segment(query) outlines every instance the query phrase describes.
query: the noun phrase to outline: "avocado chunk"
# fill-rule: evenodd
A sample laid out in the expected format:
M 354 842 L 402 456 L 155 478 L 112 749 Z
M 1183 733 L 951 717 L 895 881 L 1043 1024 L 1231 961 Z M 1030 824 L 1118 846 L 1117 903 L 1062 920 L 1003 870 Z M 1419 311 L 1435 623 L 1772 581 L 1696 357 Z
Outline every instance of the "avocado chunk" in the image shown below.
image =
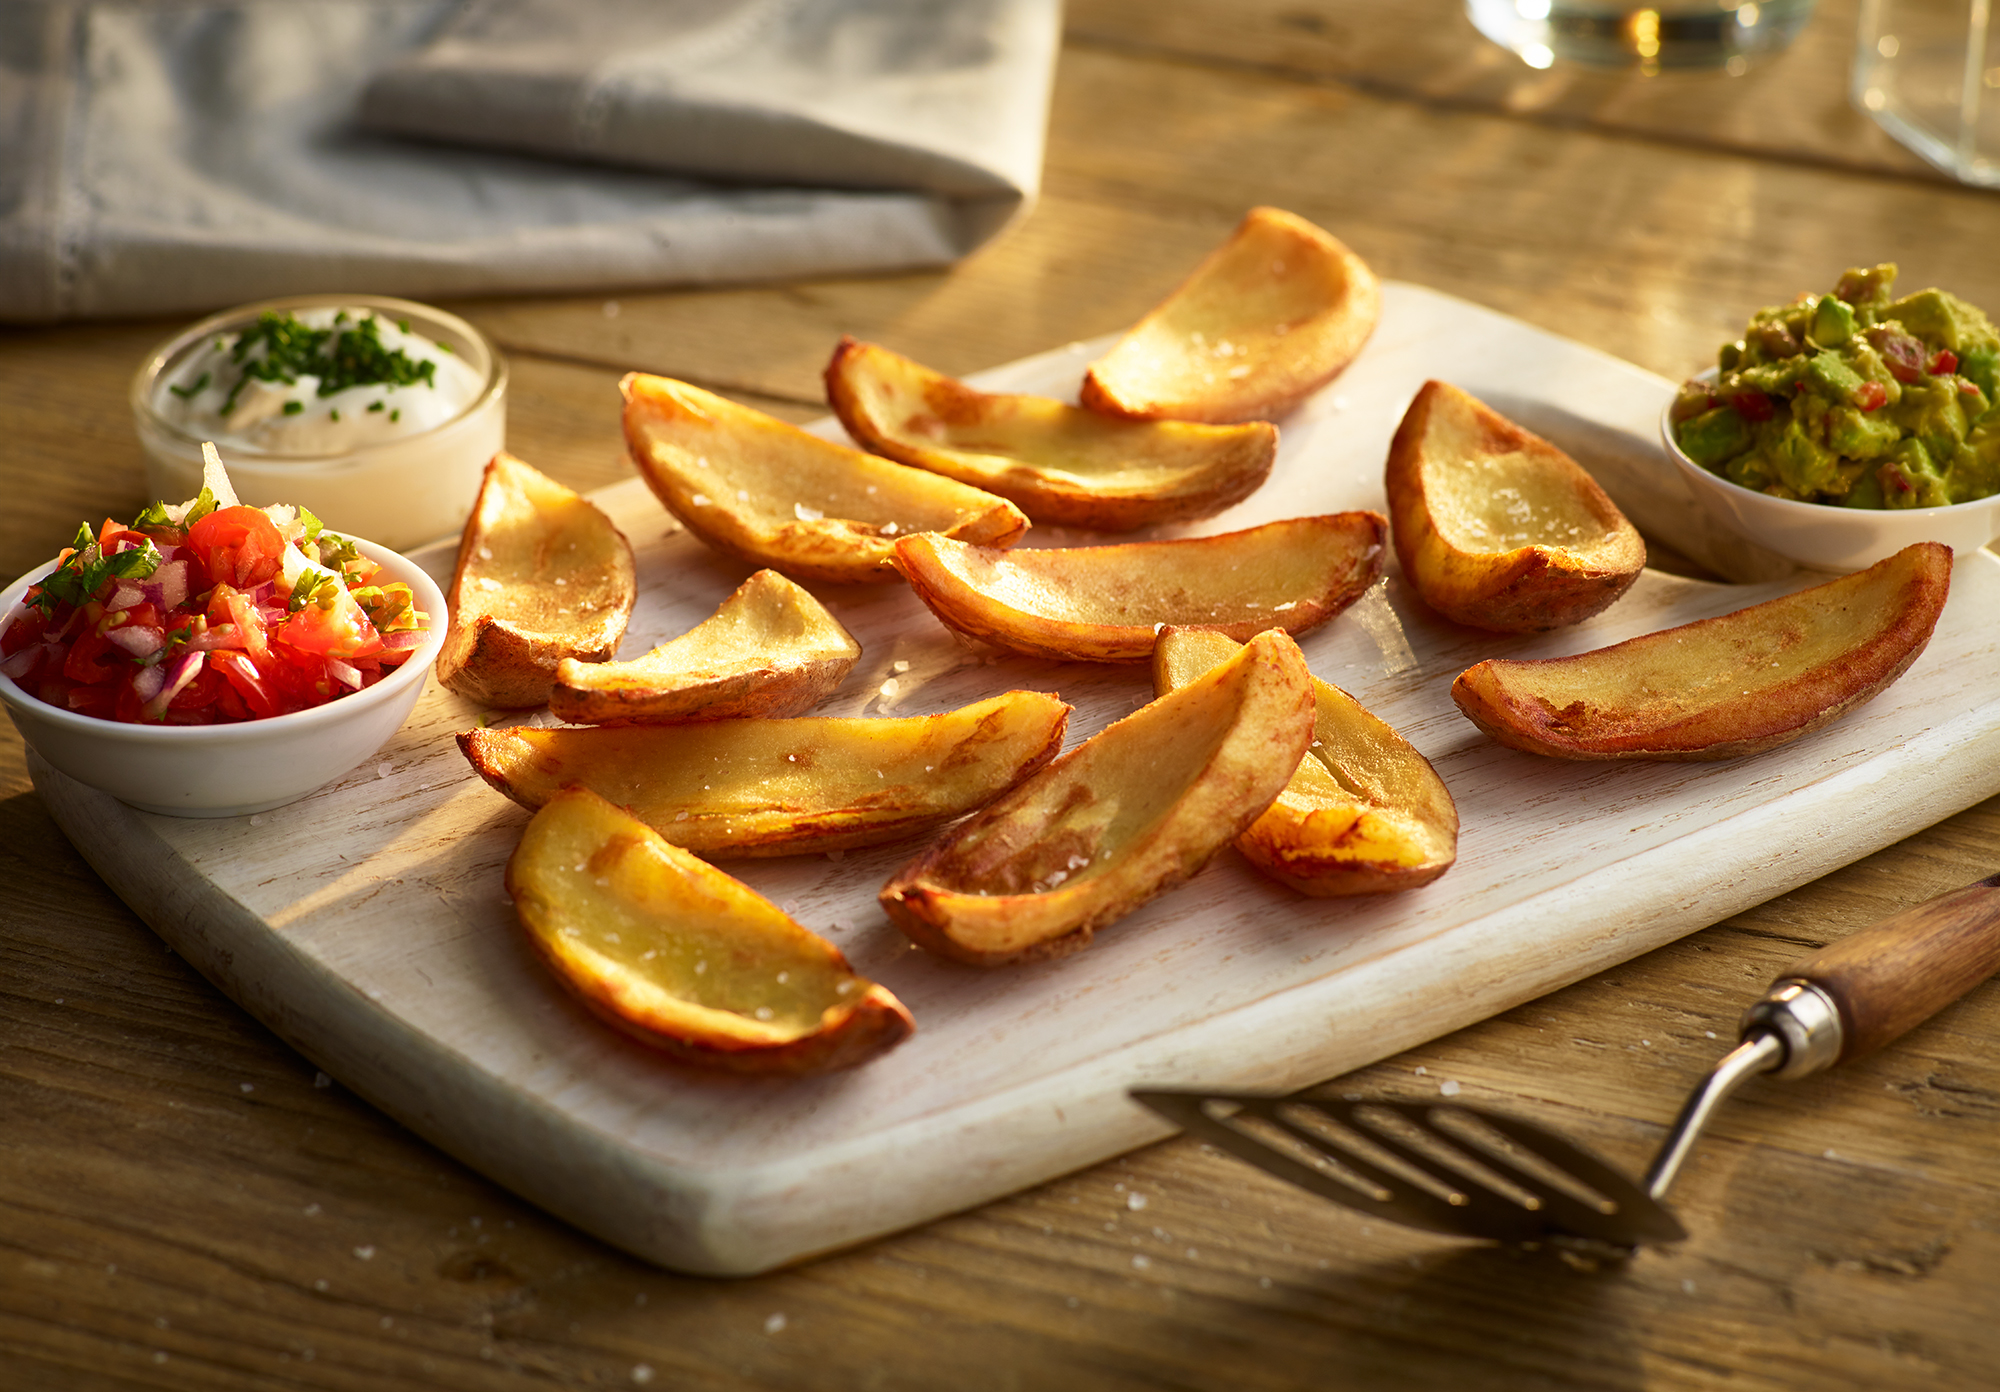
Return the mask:
M 1823 504 L 1859 507 L 1922 507 L 1969 501 L 2000 492 L 2000 331 L 1982 310 L 1936 287 L 1895 297 L 1895 264 L 1846 270 L 1831 294 L 1808 295 L 1755 312 L 1742 338 L 1722 346 L 1715 376 L 1690 383 L 1668 418 L 1675 440 L 1691 460 L 1746 488 Z

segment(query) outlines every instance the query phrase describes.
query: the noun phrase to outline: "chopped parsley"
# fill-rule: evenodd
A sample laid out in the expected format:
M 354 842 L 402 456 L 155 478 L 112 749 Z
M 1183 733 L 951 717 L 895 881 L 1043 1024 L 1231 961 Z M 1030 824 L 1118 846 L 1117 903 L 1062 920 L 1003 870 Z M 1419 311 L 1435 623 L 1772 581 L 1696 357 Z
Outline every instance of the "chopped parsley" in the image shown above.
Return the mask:
M 382 341 L 379 320 L 371 313 L 350 324 L 343 311 L 332 326 L 321 330 L 308 327 L 293 314 L 267 311 L 237 338 L 228 355 L 243 370 L 220 407 L 220 415 L 229 414 L 246 385 L 253 380 L 291 385 L 304 375 L 318 377 L 317 396 L 326 397 L 358 385 L 434 386 L 435 361 L 411 359 L 402 348 L 389 349 Z M 287 402 L 285 414 L 296 414 L 303 410 L 303 403 Z
M 189 399 L 203 390 L 208 386 L 211 380 L 211 372 L 205 371 L 185 388 L 169 384 L 168 390 L 174 395 L 183 399 Z
M 107 556 L 101 552 L 88 525 L 82 525 L 72 543 L 73 551 L 54 572 L 43 579 L 30 602 L 46 614 L 52 614 L 59 602 L 79 607 L 90 601 L 108 578 L 143 579 L 152 574 L 161 562 L 161 555 L 151 542 Z

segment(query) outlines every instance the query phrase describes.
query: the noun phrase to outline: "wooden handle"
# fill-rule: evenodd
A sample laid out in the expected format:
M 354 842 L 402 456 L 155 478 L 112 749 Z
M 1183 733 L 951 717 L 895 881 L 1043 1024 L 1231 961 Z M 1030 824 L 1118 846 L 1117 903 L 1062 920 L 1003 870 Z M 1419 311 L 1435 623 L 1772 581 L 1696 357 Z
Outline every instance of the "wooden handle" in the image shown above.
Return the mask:
M 1840 1013 L 1845 1038 L 1838 1062 L 1844 1062 L 1892 1041 L 2000 970 L 2000 873 L 1902 912 L 1819 951 L 1780 978 L 1811 981 L 1832 999 Z

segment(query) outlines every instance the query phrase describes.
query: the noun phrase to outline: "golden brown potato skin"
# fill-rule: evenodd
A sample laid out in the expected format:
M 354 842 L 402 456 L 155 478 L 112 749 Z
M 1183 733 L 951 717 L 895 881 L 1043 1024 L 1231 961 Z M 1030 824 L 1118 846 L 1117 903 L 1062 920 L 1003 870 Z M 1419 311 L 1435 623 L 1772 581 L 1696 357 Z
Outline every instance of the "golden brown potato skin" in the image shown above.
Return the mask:
M 1454 621 L 1496 633 L 1543 632 L 1581 622 L 1608 607 L 1628 589 L 1646 564 L 1644 541 L 1591 476 L 1561 451 L 1450 384 L 1433 380 L 1418 391 L 1392 441 L 1384 474 L 1396 550 L 1403 572 L 1429 606 Z M 1505 488 L 1535 498 L 1531 520 L 1487 546 L 1471 544 L 1485 529 L 1483 514 L 1498 510 L 1487 491 Z
M 1919 543 L 1869 569 L 1749 608 L 1561 659 L 1482 662 L 1458 676 L 1451 693 L 1462 712 L 1495 740 L 1517 750 L 1568 760 L 1705 761 L 1758 753 L 1803 737 L 1874 697 L 1907 670 L 1927 644 L 1950 591 L 1951 550 L 1939 543 Z
M 705 621 L 632 662 L 579 662 L 564 658 L 547 702 L 553 716 L 572 724 L 674 723 L 735 718 L 780 718 L 807 710 L 834 691 L 860 657 L 861 647 L 814 595 L 768 568 L 754 573 Z
M 914 591 L 947 627 L 970 638 L 1038 658 L 1115 662 L 1147 662 L 1163 626 L 1202 627 L 1244 641 L 1270 627 L 1301 634 L 1332 618 L 1365 593 L 1381 574 L 1388 521 L 1373 511 L 1352 512 L 1285 520 L 1215 536 L 1076 548 L 1039 548 L 1002 552 L 923 534 L 897 543 L 897 564 Z
M 1361 350 L 1380 316 L 1380 286 L 1369 266 L 1342 243 L 1309 221 L 1280 209 L 1260 206 L 1249 212 L 1228 240 L 1210 254 L 1170 296 L 1150 312 L 1086 373 L 1079 400 L 1089 409 L 1120 417 L 1224 423 L 1282 416 L 1339 374 Z
M 563 658 L 600 662 L 614 654 L 636 599 L 636 577 L 631 548 L 609 519 L 586 499 L 503 451 L 488 463 L 480 492 L 461 538 L 450 595 L 451 623 L 435 670 L 442 685 L 468 698 L 497 708 L 521 708 L 545 703 Z
M 1393 729 L 1338 687 L 1314 677 L 1315 708 L 1314 739 L 1292 777 L 1268 809 L 1235 840 L 1239 852 L 1262 872 L 1304 895 L 1331 897 L 1395 892 L 1422 887 L 1441 876 L 1455 861 L 1459 821 L 1455 802 L 1430 763 Z M 1154 685 L 1159 694 L 1187 684 L 1236 653 L 1240 645 L 1227 636 L 1199 630 L 1171 628 L 1162 633 L 1153 658 Z
M 632 462 L 661 503 L 697 538 L 726 555 L 803 580 L 837 583 L 876 583 L 894 581 L 893 544 L 897 536 L 930 530 L 981 545 L 1010 546 L 1028 529 L 1028 517 L 1003 498 L 924 470 L 915 469 L 821 438 L 775 418 L 675 379 L 630 372 L 621 381 L 624 433 Z
M 1265 481 L 1275 456 L 1278 432 L 1266 422 L 1230 425 L 1118 419 L 1042 397 L 981 392 L 881 347 L 845 337 L 824 372 L 828 399 L 847 431 L 866 448 L 902 463 L 942 474 L 1006 498 L 1039 523 L 1117 531 L 1208 516 L 1247 497 Z
M 505 884 L 532 948 L 565 987 L 600 1019 L 641 1042 L 687 1063 L 738 1073 L 802 1076 L 857 1066 L 902 1042 L 915 1029 L 910 1014 L 888 990 L 855 974 L 840 951 L 730 876 L 663 842 L 655 833 L 593 793 L 576 788 L 560 794 L 530 822 L 506 869 Z M 689 972 L 689 955 L 712 955 L 717 971 Z M 641 960 L 634 933 L 645 934 L 655 951 Z M 774 1001 L 791 1018 L 781 1025 L 767 1023 Z M 695 943 L 693 953 L 676 953 L 675 947 Z
M 639 817 L 673 844 L 708 856 L 759 857 L 851 849 L 919 835 L 980 807 L 1046 764 L 1060 750 L 1070 706 L 1045 692 L 1013 691 L 940 714 L 916 717 L 749 719 L 668 725 L 636 724 L 546 729 L 526 726 L 474 729 L 456 737 L 462 753 L 488 784 L 523 806 L 538 809 L 569 786 L 586 786 Z
M 1235 658 L 1109 727 L 952 830 L 929 851 L 894 875 L 879 896 L 886 913 L 914 942 L 942 956 L 980 967 L 1054 958 L 1084 948 L 1095 931 L 1191 876 L 1263 811 L 1290 777 L 1312 737 L 1313 690 L 1303 656 L 1290 637 L 1275 629 L 1254 638 Z

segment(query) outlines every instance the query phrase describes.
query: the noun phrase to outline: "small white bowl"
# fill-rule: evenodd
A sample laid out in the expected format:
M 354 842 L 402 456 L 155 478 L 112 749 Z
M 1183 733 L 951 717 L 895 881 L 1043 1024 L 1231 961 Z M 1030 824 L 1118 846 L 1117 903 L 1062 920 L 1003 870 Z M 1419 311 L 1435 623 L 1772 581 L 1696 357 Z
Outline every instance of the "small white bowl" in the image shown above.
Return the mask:
M 245 330 L 265 311 L 292 312 L 338 306 L 373 310 L 451 348 L 482 380 L 478 394 L 449 419 L 420 432 L 331 454 L 288 454 L 223 443 L 222 451 L 237 497 L 253 507 L 282 503 L 306 507 L 336 532 L 378 538 L 386 545 L 407 549 L 459 532 L 477 496 L 485 465 L 504 445 L 508 367 L 493 343 L 467 321 L 432 306 L 378 295 L 333 293 L 271 300 L 223 311 L 185 329 L 151 351 L 132 381 L 129 400 L 146 458 L 148 496 L 168 500 L 193 498 L 203 484 L 202 438 L 163 416 L 157 404 L 183 363 L 216 336 Z
M 398 668 L 373 685 L 311 709 L 268 718 L 214 726 L 136 725 L 83 715 L 47 704 L 0 675 L 0 697 L 24 739 L 55 769 L 144 811 L 189 817 L 224 817 L 258 812 L 292 802 L 351 771 L 379 750 L 398 731 L 417 701 L 443 642 L 447 604 L 436 584 L 418 565 L 377 543 L 357 541 L 360 552 L 384 566 L 384 578 L 409 584 L 418 607 L 433 618 L 426 641 Z M 52 561 L 0 591 L 0 634 L 13 622 L 25 591 L 55 567 Z
M 1949 506 L 1911 509 L 1849 508 L 1777 498 L 1740 486 L 1698 464 L 1683 452 L 1674 436 L 1670 402 L 1659 418 L 1662 439 L 1708 526 L 1810 569 L 1843 574 L 1868 567 L 1914 543 L 1937 540 L 1959 553 L 1973 551 L 2000 537 L 2000 495 Z M 1712 369 L 1696 380 L 1715 376 Z

